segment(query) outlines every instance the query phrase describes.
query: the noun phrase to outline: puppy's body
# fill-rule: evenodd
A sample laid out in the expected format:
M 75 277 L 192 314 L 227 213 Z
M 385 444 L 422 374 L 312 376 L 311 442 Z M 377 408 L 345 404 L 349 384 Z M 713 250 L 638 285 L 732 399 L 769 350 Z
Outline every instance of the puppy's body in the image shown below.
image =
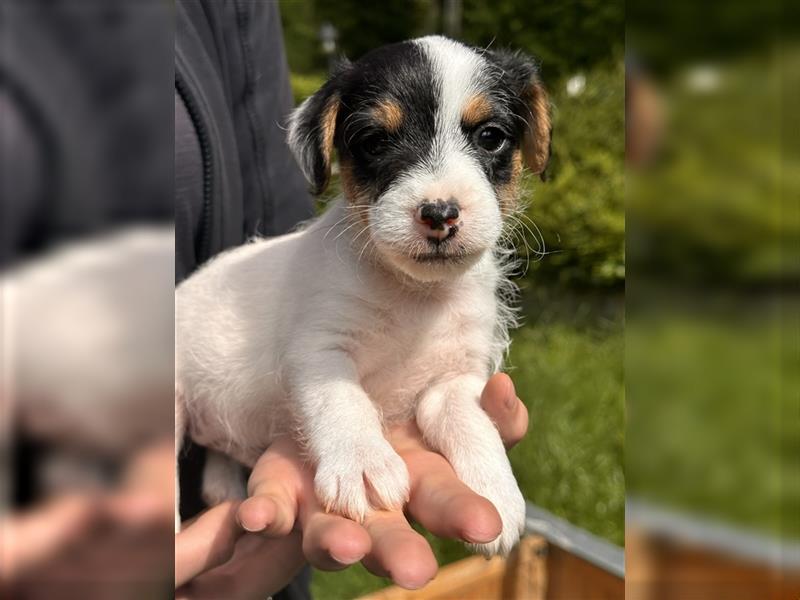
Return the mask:
M 176 321 L 179 338 L 176 362 L 187 396 L 189 432 L 197 442 L 224 452 L 251 467 L 276 435 L 299 431 L 312 446 L 316 434 L 302 426 L 306 419 L 319 419 L 319 427 L 340 438 L 339 420 L 352 410 L 357 434 L 381 422 L 413 419 L 420 394 L 433 386 L 469 373 L 486 382 L 492 364 L 500 361 L 502 335 L 494 292 L 499 280 L 499 269 L 490 253 L 457 282 L 441 286 L 399 285 L 396 276 L 365 260 L 357 261 L 361 249 L 352 243 L 352 232 L 359 232 L 341 201 L 304 231 L 272 239 L 257 241 L 224 254 L 179 288 L 176 294 Z M 321 386 L 321 370 L 328 371 L 342 354 L 352 360 L 353 374 L 378 411 L 373 411 L 344 394 L 345 406 L 337 406 L 338 397 L 320 398 L 320 407 L 293 407 L 291 389 Z M 345 447 L 345 454 L 334 459 L 346 463 L 353 461 Z
M 519 107 L 534 115 L 523 97 L 524 85 L 535 84 L 533 70 L 514 76 L 509 67 L 444 38 L 427 38 L 378 50 L 336 77 L 294 113 L 289 142 L 317 190 L 326 184 L 333 145 L 339 152 L 345 195 L 325 215 L 298 233 L 253 243 L 223 254 L 184 283 L 176 293 L 178 427 L 186 427 L 194 439 L 251 466 L 275 437 L 288 432 L 302 441 L 316 467 L 315 488 L 326 507 L 358 519 L 374 507 L 400 507 L 409 494 L 407 468 L 383 436 L 383 428 L 394 421 L 415 419 L 427 443 L 446 457 L 467 486 L 494 503 L 504 523 L 500 538 L 478 548 L 487 553 L 507 552 L 517 540 L 524 522 L 524 505 L 497 431 L 478 403 L 489 373 L 498 368 L 507 345 L 508 310 L 497 297 L 504 280 L 498 242 L 527 133 L 533 126 Z

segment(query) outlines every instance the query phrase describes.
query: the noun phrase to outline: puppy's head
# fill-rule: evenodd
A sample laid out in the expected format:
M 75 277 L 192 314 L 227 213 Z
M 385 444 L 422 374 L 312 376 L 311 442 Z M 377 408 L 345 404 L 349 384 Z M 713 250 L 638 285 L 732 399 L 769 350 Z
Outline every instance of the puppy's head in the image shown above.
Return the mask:
M 483 52 L 442 37 L 428 37 L 379 48 L 352 64 L 344 65 L 318 92 L 304 102 L 291 116 L 288 141 L 316 194 L 322 192 L 328 183 L 333 150 L 338 151 L 343 189 L 352 210 L 362 219 L 379 256 L 388 264 L 417 280 L 432 281 L 457 276 L 497 243 L 505 216 L 513 210 L 523 163 L 534 173 L 543 174 L 549 156 L 550 122 L 548 101 L 534 62 L 519 54 Z

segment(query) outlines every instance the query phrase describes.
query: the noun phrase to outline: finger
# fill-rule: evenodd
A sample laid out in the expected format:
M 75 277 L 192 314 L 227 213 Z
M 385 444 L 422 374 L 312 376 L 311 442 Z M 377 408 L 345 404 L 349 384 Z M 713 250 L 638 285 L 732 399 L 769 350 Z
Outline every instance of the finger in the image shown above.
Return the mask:
M 171 529 L 174 518 L 174 502 L 165 502 L 164 495 L 154 490 L 126 490 L 108 497 L 104 503 L 104 510 L 107 517 L 114 525 L 136 531 L 150 527 L 163 527 Z
M 91 496 L 70 496 L 57 499 L 28 513 L 11 517 L 0 523 L 0 544 L 4 549 L 4 560 L 0 560 L 0 574 L 3 580 L 9 581 L 28 570 L 41 564 L 71 545 L 86 538 L 94 526 L 102 520 L 103 516 L 99 500 Z
M 303 551 L 306 558 L 312 566 L 324 570 L 340 570 L 361 560 L 368 553 L 372 546 L 369 535 L 363 527 L 355 522 L 337 515 L 327 514 L 320 510 L 303 523 Z
M 176 600 L 216 600 L 220 598 L 228 598 L 260 600 L 273 594 L 287 585 L 296 575 L 302 567 L 304 562 L 301 546 L 301 537 L 299 532 L 294 532 L 282 538 L 267 538 L 257 535 L 245 534 L 238 540 L 232 557 L 228 562 L 201 575 L 176 591 Z
M 492 541 L 502 532 L 502 521 L 496 509 L 490 501 L 476 494 L 458 479 L 449 463 L 439 454 L 420 449 L 403 455 L 408 467 L 411 483 L 411 497 L 408 507 L 409 514 L 425 528 L 438 537 L 460 540 L 471 543 L 486 543 Z
M 372 544 L 369 534 L 360 524 L 338 515 L 326 513 L 318 502 L 314 491 L 313 482 L 310 472 L 306 472 L 299 505 L 299 518 L 303 534 L 303 552 L 310 565 L 323 570 L 340 570 L 359 561 L 370 551 Z
M 512 380 L 507 374 L 499 373 L 491 377 L 484 389 L 481 398 L 481 406 L 494 422 L 507 448 L 513 447 L 524 437 L 527 431 L 529 419 L 527 409 L 523 402 L 517 397 Z
M 304 465 L 295 444 L 287 438 L 283 438 L 273 443 L 256 464 L 248 482 L 248 497 L 240 506 L 237 515 L 238 522 L 246 531 L 274 537 L 287 536 L 294 526 L 297 516 L 298 498 L 299 492 L 303 485 L 303 476 Z
M 365 567 L 376 575 L 391 578 L 396 585 L 406 589 L 419 589 L 428 583 L 436 574 L 438 566 L 432 551 L 426 540 L 413 530 L 401 512 L 396 511 L 386 512 L 382 511 L 374 513 L 367 518 L 365 525 L 373 543 L 372 550 L 362 561 Z
M 202 573 L 229 560 L 233 553 L 236 540 L 243 534 L 236 521 L 237 502 L 228 501 L 214 507 L 203 513 L 175 536 L 175 584 L 176 588 Z

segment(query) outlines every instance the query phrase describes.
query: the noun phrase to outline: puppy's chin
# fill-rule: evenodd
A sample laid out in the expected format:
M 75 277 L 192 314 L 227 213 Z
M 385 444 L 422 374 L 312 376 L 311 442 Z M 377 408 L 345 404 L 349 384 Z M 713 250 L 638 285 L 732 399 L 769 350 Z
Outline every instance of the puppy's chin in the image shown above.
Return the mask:
M 444 282 L 456 279 L 462 275 L 477 263 L 486 250 L 479 249 L 473 252 L 449 256 L 423 255 L 412 255 L 392 250 L 379 251 L 387 266 L 402 275 L 415 281 L 423 283 Z

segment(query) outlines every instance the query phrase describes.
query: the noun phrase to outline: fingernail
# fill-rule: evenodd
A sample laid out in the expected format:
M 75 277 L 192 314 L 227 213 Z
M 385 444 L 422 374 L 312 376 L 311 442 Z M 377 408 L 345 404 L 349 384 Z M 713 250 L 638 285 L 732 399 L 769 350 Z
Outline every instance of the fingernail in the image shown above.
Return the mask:
M 330 554 L 333 559 L 340 564 L 349 565 L 355 564 L 356 562 L 360 561 L 363 556 L 349 557 L 340 556 L 332 552 Z
M 467 543 L 471 543 L 475 544 L 482 543 L 488 543 L 492 541 L 497 538 L 500 534 L 499 533 L 475 532 L 463 532 L 463 541 Z

